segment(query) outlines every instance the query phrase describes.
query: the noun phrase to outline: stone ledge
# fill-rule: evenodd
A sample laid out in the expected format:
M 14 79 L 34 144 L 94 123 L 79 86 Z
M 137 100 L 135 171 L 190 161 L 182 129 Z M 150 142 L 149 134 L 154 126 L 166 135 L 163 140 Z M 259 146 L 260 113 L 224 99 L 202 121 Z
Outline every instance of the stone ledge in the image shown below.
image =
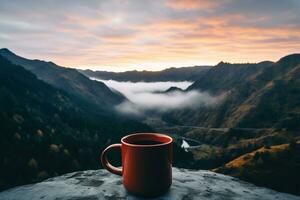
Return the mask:
M 55 200 L 83 200 L 114 199 L 124 199 L 133 200 L 140 199 L 127 193 L 122 184 L 121 177 L 112 174 L 104 170 L 90 170 L 88 171 L 81 171 L 67 174 L 57 177 L 49 179 L 39 183 L 17 187 L 5 191 L 0 194 L 0 200 Z M 208 200 L 212 199 L 229 200 L 276 200 L 300 200 L 300 197 L 288 194 L 277 192 L 273 190 L 255 186 L 251 184 L 241 181 L 238 179 L 204 170 L 200 170 L 196 171 L 184 169 L 173 168 L 173 182 L 169 191 L 163 196 L 156 198 L 162 200 L 203 199 Z

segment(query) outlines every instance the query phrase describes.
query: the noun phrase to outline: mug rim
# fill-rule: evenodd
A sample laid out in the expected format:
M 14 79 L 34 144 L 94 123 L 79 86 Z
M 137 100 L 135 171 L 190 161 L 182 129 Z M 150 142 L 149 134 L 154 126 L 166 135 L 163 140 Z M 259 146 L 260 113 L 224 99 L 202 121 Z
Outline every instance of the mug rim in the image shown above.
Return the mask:
M 121 143 L 127 146 L 136 147 L 144 147 L 142 148 L 147 147 L 145 148 L 149 147 L 151 148 L 152 147 L 156 147 L 168 145 L 172 143 L 173 142 L 173 138 L 165 134 L 157 133 L 135 133 L 127 135 L 123 137 L 122 136 Z M 130 137 L 136 136 L 140 136 L 138 135 L 151 135 L 163 137 L 169 139 L 169 141 L 168 142 L 164 142 L 160 144 L 140 145 L 142 144 L 134 144 L 126 142 L 124 141 Z

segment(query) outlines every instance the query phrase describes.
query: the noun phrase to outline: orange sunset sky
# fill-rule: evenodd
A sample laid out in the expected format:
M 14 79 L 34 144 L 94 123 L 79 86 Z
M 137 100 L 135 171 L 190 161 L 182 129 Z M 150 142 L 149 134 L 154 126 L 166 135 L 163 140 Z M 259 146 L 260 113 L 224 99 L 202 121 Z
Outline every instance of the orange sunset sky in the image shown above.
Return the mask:
M 257 62 L 265 60 L 275 61 L 286 54 L 300 52 L 300 0 L 294 0 L 140 0 L 91 0 L 87 1 L 71 0 L 60 1 L 56 0 L 0 0 L 0 48 L 7 48 L 24 57 L 51 61 L 63 66 L 85 69 L 116 71 L 135 70 L 159 70 L 169 67 L 174 67 L 198 65 L 214 65 L 221 61 L 234 62 Z

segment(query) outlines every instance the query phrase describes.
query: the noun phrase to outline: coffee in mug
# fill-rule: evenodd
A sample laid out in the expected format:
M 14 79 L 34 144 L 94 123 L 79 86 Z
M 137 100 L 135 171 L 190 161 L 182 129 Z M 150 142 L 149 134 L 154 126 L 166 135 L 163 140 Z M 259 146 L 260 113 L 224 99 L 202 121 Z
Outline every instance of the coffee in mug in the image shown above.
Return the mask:
M 102 152 L 101 159 L 102 165 L 109 171 L 115 174 L 122 176 L 124 186 L 129 192 L 139 196 L 152 197 L 160 195 L 168 190 L 172 182 L 172 138 L 164 134 L 152 133 L 138 133 L 126 136 L 121 139 L 121 144 L 114 144 L 109 146 Z M 115 148 L 121 149 L 122 164 L 122 168 L 113 167 L 108 161 L 107 156 L 108 151 Z

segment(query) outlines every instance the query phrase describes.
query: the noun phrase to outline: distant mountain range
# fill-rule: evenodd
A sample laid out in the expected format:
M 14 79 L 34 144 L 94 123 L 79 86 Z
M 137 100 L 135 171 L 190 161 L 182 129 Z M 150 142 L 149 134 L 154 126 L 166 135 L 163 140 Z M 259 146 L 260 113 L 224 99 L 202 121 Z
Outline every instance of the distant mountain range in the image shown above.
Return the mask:
M 121 81 L 142 82 L 140 81 L 146 82 L 169 81 L 193 81 L 197 80 L 211 68 L 213 67 L 209 66 L 195 66 L 193 67 L 170 68 L 160 71 L 139 71 L 113 72 L 102 71 L 82 70 L 78 70 L 82 73 L 89 77 L 92 77 L 104 80 L 112 80 Z

